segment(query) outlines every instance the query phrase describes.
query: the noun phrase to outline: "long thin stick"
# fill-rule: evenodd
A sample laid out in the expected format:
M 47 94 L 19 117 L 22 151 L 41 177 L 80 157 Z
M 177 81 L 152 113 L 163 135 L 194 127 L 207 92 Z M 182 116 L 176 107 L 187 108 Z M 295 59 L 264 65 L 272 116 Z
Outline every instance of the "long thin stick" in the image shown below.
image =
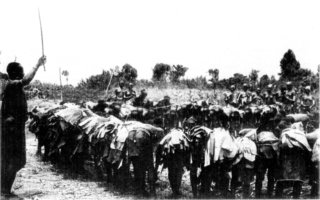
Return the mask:
M 40 12 L 39 7 L 38 9 L 38 13 L 40 26 L 41 36 L 42 51 L 42 56 L 44 56 L 44 48 L 43 35 L 42 26 Z M 43 64 L 44 71 L 46 71 L 45 66 L 45 64 Z
M 59 68 L 59 73 L 60 85 L 61 91 L 60 89 L 61 97 L 61 103 L 63 100 L 63 91 L 62 91 L 63 89 L 62 85 L 61 72 L 61 68 Z
M 106 90 L 107 96 L 108 94 L 109 86 L 110 86 L 113 76 L 114 73 L 112 71 L 111 76 Z

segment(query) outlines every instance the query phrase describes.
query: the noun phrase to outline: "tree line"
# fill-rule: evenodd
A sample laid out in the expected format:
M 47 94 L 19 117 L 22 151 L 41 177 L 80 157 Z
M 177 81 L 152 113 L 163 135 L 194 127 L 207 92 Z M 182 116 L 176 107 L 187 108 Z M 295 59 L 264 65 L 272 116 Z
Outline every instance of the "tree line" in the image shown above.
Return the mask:
M 157 63 L 153 68 L 152 78 L 148 80 L 146 79 L 137 80 L 138 74 L 137 70 L 129 64 L 123 65 L 121 69 L 117 66 L 109 71 L 103 70 L 101 74 L 91 76 L 85 79 L 81 80 L 79 84 L 75 87 L 71 86 L 72 85 L 63 86 L 64 90 L 78 90 L 85 91 L 88 93 L 93 90 L 95 94 L 118 86 L 119 81 L 122 81 L 126 84 L 133 83 L 140 88 L 158 87 L 159 88 L 172 87 L 195 89 L 228 89 L 231 85 L 235 85 L 237 88 L 241 88 L 244 83 L 250 84 L 254 88 L 259 88 L 263 90 L 268 84 L 272 84 L 279 86 L 283 84 L 287 81 L 292 81 L 296 87 L 310 85 L 313 90 L 319 88 L 319 72 L 320 64 L 316 74 L 308 69 L 302 68 L 293 51 L 290 48 L 283 56 L 280 62 L 280 68 L 279 79 L 277 80 L 274 75 L 270 76 L 266 74 L 259 76 L 259 71 L 254 69 L 247 75 L 236 73 L 231 77 L 222 79 L 219 79 L 219 69 L 217 68 L 208 69 L 209 78 L 204 76 L 200 76 L 193 78 L 183 78 L 188 70 L 188 67 L 179 64 L 175 65 L 171 65 L 163 63 Z M 35 82 L 31 85 L 38 88 L 54 88 L 56 91 L 60 86 L 53 84 L 42 84 L 39 82 Z M 62 74 L 67 79 L 70 75 L 67 71 L 63 71 Z
M 299 61 L 297 60 L 293 51 L 290 48 L 283 56 L 280 62 L 280 69 L 279 78 L 277 81 L 274 75 L 270 76 L 266 74 L 259 76 L 259 71 L 254 69 L 251 70 L 250 74 L 246 75 L 240 73 L 236 73 L 231 77 L 223 79 L 219 79 L 219 69 L 208 69 L 209 78 L 208 79 L 204 76 L 186 79 L 184 76 L 188 70 L 188 67 L 179 64 L 177 65 L 171 65 L 163 63 L 157 63 L 153 68 L 153 72 L 151 80 L 137 80 L 137 70 L 129 64 L 125 64 L 115 78 L 113 75 L 112 85 L 113 87 L 119 80 L 123 80 L 125 82 L 133 82 L 141 86 L 150 87 L 160 86 L 164 87 L 169 86 L 175 86 L 187 88 L 211 89 L 223 89 L 228 88 L 232 85 L 236 85 L 236 87 L 241 87 L 244 83 L 248 83 L 254 87 L 263 89 L 269 84 L 273 84 L 280 85 L 287 81 L 292 81 L 296 86 L 303 85 L 311 85 L 313 89 L 319 88 L 319 72 L 315 73 L 308 69 L 301 68 Z M 92 76 L 82 81 L 78 85 L 78 87 L 83 87 L 93 89 L 98 89 L 105 90 L 110 80 L 111 72 L 107 71 L 103 71 L 102 74 Z

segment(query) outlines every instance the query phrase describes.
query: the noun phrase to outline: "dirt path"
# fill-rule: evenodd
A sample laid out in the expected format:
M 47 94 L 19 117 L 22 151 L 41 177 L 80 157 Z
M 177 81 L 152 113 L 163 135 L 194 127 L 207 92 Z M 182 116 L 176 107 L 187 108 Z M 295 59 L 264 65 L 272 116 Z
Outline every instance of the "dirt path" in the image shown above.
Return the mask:
M 56 200 L 75 199 L 79 200 L 84 199 L 133 199 L 129 196 L 120 194 L 115 191 L 109 192 L 106 188 L 103 182 L 99 182 L 95 180 L 91 180 L 80 176 L 80 175 L 64 173 L 48 162 L 43 162 L 35 155 L 37 142 L 35 140 L 34 136 L 28 134 L 27 141 L 27 163 L 23 169 L 17 174 L 17 177 L 13 186 L 13 191 L 19 197 L 12 197 L 8 199 L 54 199 Z M 112 189 L 112 185 L 107 188 Z

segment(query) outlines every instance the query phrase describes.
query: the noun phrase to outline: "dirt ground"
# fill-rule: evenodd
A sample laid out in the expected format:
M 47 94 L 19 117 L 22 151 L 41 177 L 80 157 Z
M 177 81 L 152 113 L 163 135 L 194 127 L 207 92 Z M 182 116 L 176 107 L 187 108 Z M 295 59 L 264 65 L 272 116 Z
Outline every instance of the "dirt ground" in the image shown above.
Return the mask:
M 13 188 L 15 196 L 7 198 L 2 197 L 1 199 L 24 199 L 29 200 L 51 199 L 58 200 L 75 199 L 79 200 L 96 199 L 139 199 L 143 197 L 139 196 L 135 196 L 132 187 L 125 191 L 120 191 L 111 184 L 108 184 L 95 178 L 94 174 L 90 174 L 89 172 L 94 170 L 88 168 L 88 174 L 80 174 L 70 171 L 67 166 L 61 167 L 54 165 L 49 162 L 44 162 L 35 154 L 36 152 L 37 142 L 33 134 L 29 133 L 27 135 L 27 164 L 17 175 Z M 172 198 L 171 191 L 167 176 L 167 170 L 164 170 L 159 177 L 156 187 L 157 189 L 157 198 L 164 199 Z M 189 173 L 185 171 L 181 188 L 182 195 L 180 199 L 192 198 L 191 189 L 189 179 Z M 302 198 L 308 198 L 310 191 L 310 186 L 304 184 L 302 195 Z M 291 190 L 287 190 L 286 193 L 288 198 L 290 198 Z M 264 189 L 266 186 L 266 180 L 264 183 Z M 220 198 L 214 195 L 213 198 Z M 236 197 L 241 197 L 238 193 Z M 252 183 L 252 187 L 254 187 L 254 183 Z M 252 197 L 254 196 L 252 191 Z
M 129 188 L 125 191 L 120 191 L 111 184 L 107 184 L 106 182 L 98 180 L 90 171 L 94 171 L 92 168 L 88 167 L 88 174 L 79 174 L 68 170 L 67 166 L 62 167 L 54 165 L 49 162 L 43 162 L 36 154 L 37 142 L 33 134 L 28 133 L 26 142 L 27 144 L 27 163 L 24 168 L 19 171 L 13 186 L 13 193 L 16 195 L 9 197 L 5 197 L 1 196 L 1 199 L 17 199 L 36 200 L 41 199 L 45 200 L 49 199 L 60 200 L 73 199 L 82 200 L 93 199 L 97 200 L 102 199 L 138 199 L 144 197 L 135 195 L 133 189 Z M 165 169 L 157 182 L 157 198 L 170 198 L 171 192 L 169 184 L 167 180 L 167 173 Z M 184 176 L 184 182 L 182 185 L 183 188 L 188 188 L 186 181 L 189 177 L 187 173 Z M 186 194 L 181 197 L 186 198 L 191 197 L 191 193 L 183 190 L 182 191 Z

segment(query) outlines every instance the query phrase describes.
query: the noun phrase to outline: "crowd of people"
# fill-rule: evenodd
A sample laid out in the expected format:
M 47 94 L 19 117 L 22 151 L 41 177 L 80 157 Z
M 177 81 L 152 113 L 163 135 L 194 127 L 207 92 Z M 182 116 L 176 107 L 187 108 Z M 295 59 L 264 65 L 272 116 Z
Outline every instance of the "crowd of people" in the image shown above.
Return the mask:
M 9 194 L 17 172 L 26 164 L 25 139 L 25 123 L 27 119 L 27 110 L 26 96 L 22 88 L 29 84 L 35 75 L 38 68 L 45 63 L 46 57 L 41 57 L 36 66 L 29 74 L 24 75 L 23 69 L 19 63 L 10 63 L 7 69 L 8 75 L 0 74 L 2 79 L 6 79 L 6 84 L 2 95 L 1 118 L 1 193 L 5 194 Z M 224 94 L 224 99 L 225 107 L 231 107 L 242 110 L 251 106 L 270 105 L 276 105 L 284 110 L 286 114 L 293 113 L 304 113 L 308 114 L 317 109 L 314 97 L 311 93 L 311 86 L 307 86 L 298 89 L 293 86 L 292 82 L 288 82 L 275 91 L 275 85 L 269 84 L 263 93 L 260 88 L 256 88 L 248 84 L 243 84 L 242 90 L 234 85 L 231 85 L 228 92 Z M 159 102 L 155 103 L 147 99 L 148 94 L 146 90 L 142 89 L 139 95 L 136 94 L 133 83 L 126 83 L 123 81 L 119 81 L 119 87 L 115 89 L 114 94 L 106 100 L 108 102 L 112 102 L 116 107 L 128 103 L 134 107 L 153 108 L 156 114 L 151 116 L 161 118 L 161 123 L 155 123 L 165 130 L 169 130 L 180 127 L 174 126 L 169 126 L 166 123 L 160 124 L 166 120 L 170 122 L 170 114 L 166 115 L 172 105 L 169 96 L 165 96 Z M 195 109 L 191 101 L 188 107 L 180 110 L 176 109 L 172 121 L 181 118 L 184 122 L 182 128 L 186 133 L 197 125 L 207 125 L 203 123 L 211 117 L 221 117 L 219 118 L 211 118 L 212 126 L 207 126 L 211 129 L 222 127 L 232 131 L 233 122 L 232 116 L 226 116 L 227 112 L 221 108 L 216 111 L 212 108 L 215 115 L 211 115 L 205 112 L 209 105 L 200 106 Z M 264 177 L 266 170 L 274 169 L 274 164 L 257 161 L 256 163 L 262 164 L 259 169 L 261 169 L 261 177 L 257 177 L 258 183 L 255 188 L 261 188 L 261 183 Z M 260 130 L 276 133 L 275 127 L 272 119 L 268 119 L 269 124 L 260 123 L 260 127 L 255 131 L 258 135 Z M 104 100 L 100 100 L 93 110 L 94 111 L 105 110 Z M 301 184 L 298 184 L 295 188 L 298 197 L 301 190 Z M 41 91 L 34 89 L 35 94 L 42 96 Z M 277 193 L 281 194 L 283 186 L 280 185 Z M 221 122 L 216 128 L 213 124 L 213 122 Z M 259 197 L 259 190 L 256 189 L 256 196 Z M 220 116 L 219 111 L 226 112 Z M 284 158 L 280 160 L 295 160 Z M 303 162 L 296 159 L 298 164 Z M 193 113 L 194 109 L 199 113 Z M 293 166 L 292 163 L 285 166 Z M 160 109 L 164 108 L 164 113 Z M 292 124 L 285 126 L 288 128 Z M 290 156 L 294 155 L 290 151 Z M 303 159 L 301 155 L 297 157 Z M 276 136 L 277 142 L 279 136 Z M 265 161 L 271 161 L 267 159 Z
M 269 84 L 263 94 L 260 88 L 255 88 L 247 84 L 243 84 L 243 90 L 237 93 L 235 85 L 232 85 L 229 92 L 225 96 L 225 101 L 226 105 L 231 105 L 237 108 L 243 108 L 251 104 L 258 105 L 263 105 L 261 104 L 270 105 L 275 105 L 275 104 L 284 106 L 286 111 L 290 113 L 306 113 L 311 112 L 315 105 L 315 100 L 311 93 L 311 86 L 306 86 L 299 91 L 293 86 L 292 82 L 286 82 L 286 84 L 281 86 L 279 90 L 274 90 L 274 85 Z

